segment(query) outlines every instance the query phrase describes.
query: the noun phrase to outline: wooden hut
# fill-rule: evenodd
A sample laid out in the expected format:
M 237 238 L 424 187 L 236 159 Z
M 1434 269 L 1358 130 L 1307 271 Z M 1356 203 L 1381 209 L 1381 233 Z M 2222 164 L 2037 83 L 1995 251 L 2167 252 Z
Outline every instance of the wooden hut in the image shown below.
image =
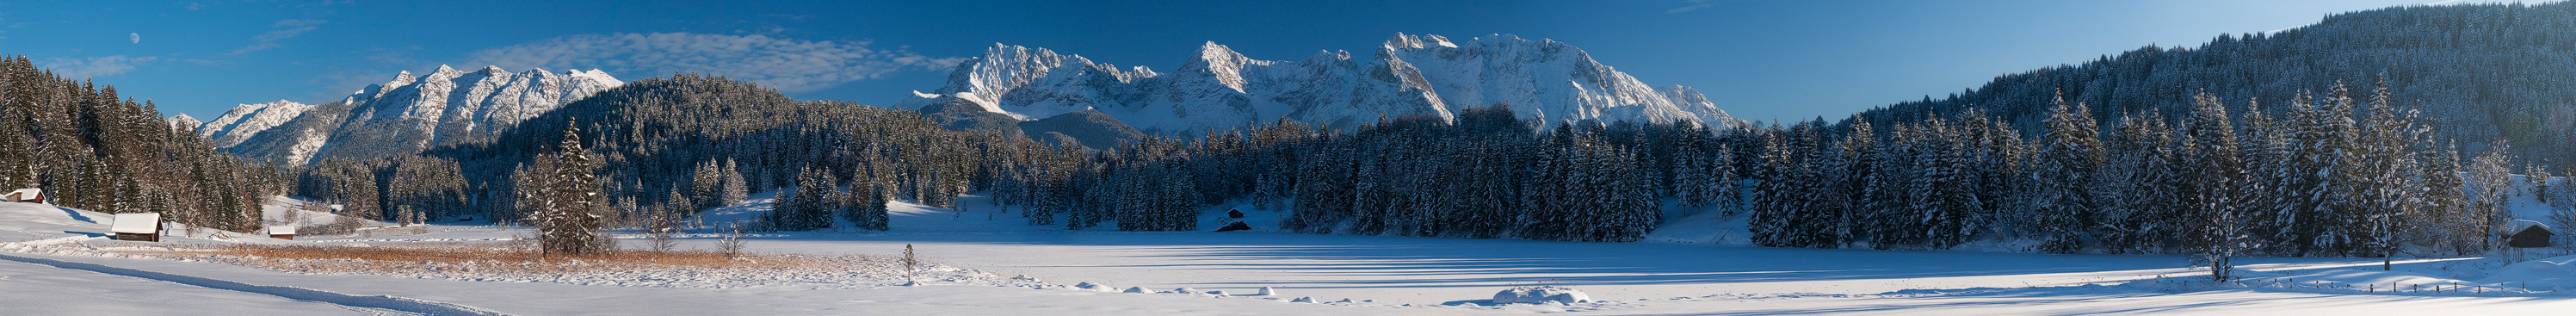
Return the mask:
M 159 213 L 124 213 L 115 215 L 111 230 L 117 240 L 158 242 L 163 231 Z
M 12 191 L 5 194 L 0 194 L 0 201 L 26 203 L 42 203 L 44 199 L 43 190 L 36 188 L 26 188 Z
M 280 226 L 272 226 L 267 228 L 268 236 L 272 238 L 290 240 L 294 239 L 296 227 L 291 225 L 282 225 Z
M 2507 245 L 2516 248 L 2534 248 L 2551 247 L 2550 239 L 2554 236 L 2554 232 L 2550 231 L 2547 226 L 2534 221 L 2524 220 L 2513 221 L 2511 227 L 2519 228 L 2507 237 Z

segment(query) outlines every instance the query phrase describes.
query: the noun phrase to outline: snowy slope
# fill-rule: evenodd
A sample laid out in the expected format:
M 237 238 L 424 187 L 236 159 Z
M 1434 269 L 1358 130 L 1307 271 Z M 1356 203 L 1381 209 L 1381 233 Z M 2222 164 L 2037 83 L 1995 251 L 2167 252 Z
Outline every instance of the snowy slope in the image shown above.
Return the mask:
M 200 133 L 216 137 L 216 144 L 233 153 L 264 160 L 301 164 L 324 158 L 363 158 L 416 152 L 455 140 L 486 137 L 529 118 L 625 83 L 598 70 L 576 70 L 558 73 L 538 68 L 514 74 L 494 66 L 468 72 L 443 66 L 429 73 L 417 75 L 407 71 L 398 74 L 390 81 L 364 88 L 335 103 L 312 107 L 288 102 L 241 106 L 200 128 Z
M 1525 118 L 1556 123 L 1586 120 L 1667 122 L 1692 121 L 1723 127 L 1741 124 L 1692 88 L 1678 86 L 1654 87 L 1596 61 L 1579 48 L 1551 40 L 1529 40 L 1510 35 L 1490 35 L 1456 43 L 1439 35 L 1397 35 L 1363 56 L 1347 51 L 1323 51 L 1299 61 L 1256 60 L 1209 41 L 1172 73 L 1161 73 L 1145 67 L 1123 68 L 1041 48 L 994 44 L 980 57 L 960 64 L 945 86 L 898 103 L 914 109 L 941 100 L 960 99 L 1025 120 L 1085 110 L 1098 110 L 1146 132 L 1192 134 L 1285 118 L 1348 127 L 1374 122 L 1381 117 L 1424 115 L 1451 118 L 1463 108 L 1508 104 Z
M 198 133 L 212 139 L 218 148 L 232 147 L 266 130 L 286 123 L 300 116 L 314 106 L 284 100 L 279 100 L 274 102 L 255 104 L 245 104 L 239 105 L 211 121 L 204 122 L 196 127 Z
M 270 196 L 261 205 L 263 224 L 275 226 L 279 225 L 300 226 L 319 225 L 332 223 L 338 220 L 339 215 L 323 211 L 313 210 L 330 210 L 330 206 L 320 205 L 320 202 L 282 196 Z M 298 207 L 308 203 L 315 204 L 305 210 L 298 210 Z
M 14 242 L 78 236 L 103 236 L 108 234 L 114 215 L 59 207 L 44 204 L 0 202 L 0 242 Z
M 116 217 L 112 214 L 33 203 L 0 202 L 0 250 L 7 250 L 23 247 L 68 242 L 106 241 Z M 236 242 L 276 242 L 262 235 L 243 234 L 210 229 L 192 230 L 185 224 L 165 223 L 164 242 L 199 241 Z

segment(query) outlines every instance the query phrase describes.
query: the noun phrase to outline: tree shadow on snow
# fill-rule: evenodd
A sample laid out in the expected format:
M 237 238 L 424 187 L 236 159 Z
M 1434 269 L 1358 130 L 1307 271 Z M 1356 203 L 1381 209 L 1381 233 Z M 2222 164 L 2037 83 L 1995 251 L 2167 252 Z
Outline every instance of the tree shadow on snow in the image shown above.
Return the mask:
M 72 219 L 93 224 L 97 223 L 97 221 L 91 218 L 81 214 L 77 211 L 69 208 L 55 207 L 64 212 Z

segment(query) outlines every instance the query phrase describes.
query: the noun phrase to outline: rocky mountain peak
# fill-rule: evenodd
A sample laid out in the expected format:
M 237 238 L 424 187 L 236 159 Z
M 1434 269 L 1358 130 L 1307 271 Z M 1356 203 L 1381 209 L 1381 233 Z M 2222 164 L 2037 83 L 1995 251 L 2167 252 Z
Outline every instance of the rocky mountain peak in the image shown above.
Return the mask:
M 1139 66 L 1129 70 L 1046 49 L 998 44 L 988 48 L 985 55 L 958 65 L 947 85 L 896 104 L 917 108 L 942 99 L 966 99 L 989 111 L 1027 120 L 1086 110 L 1099 111 L 1147 132 L 1188 135 L 1283 118 L 1348 127 L 1374 122 L 1379 116 L 1426 115 L 1447 119 L 1463 108 L 1509 104 L 1521 117 L 1558 123 L 1585 120 L 1695 121 L 1723 127 L 1740 123 L 1691 88 L 1656 88 L 1594 61 L 1580 49 L 1552 40 L 1533 41 L 1510 35 L 1496 34 L 1460 42 L 1444 36 L 1397 34 L 1382 44 L 1370 60 L 1354 60 L 1348 51 L 1323 50 L 1301 61 L 1257 60 L 1216 42 L 1205 42 L 1169 76 Z

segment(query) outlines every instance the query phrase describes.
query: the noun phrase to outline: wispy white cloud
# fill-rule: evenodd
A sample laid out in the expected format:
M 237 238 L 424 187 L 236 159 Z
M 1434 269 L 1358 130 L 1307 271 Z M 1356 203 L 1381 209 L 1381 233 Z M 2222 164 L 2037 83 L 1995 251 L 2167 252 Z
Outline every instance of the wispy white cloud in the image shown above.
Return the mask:
M 1671 9 L 1664 11 L 1668 14 L 1688 12 L 1711 7 L 1715 5 L 1711 0 L 1684 0 L 1683 2 L 1689 4 L 1682 7 Z
M 817 90 L 853 81 L 876 78 L 904 71 L 945 70 L 964 58 L 935 58 L 900 49 L 876 49 L 865 41 L 813 41 L 765 36 L 681 33 L 616 33 L 566 36 L 469 53 L 465 67 L 492 65 L 513 69 L 536 67 L 556 69 L 600 68 L 622 76 L 644 77 L 680 72 L 711 74 L 763 84 L 782 91 L 797 92 Z
M 232 52 L 235 56 L 261 50 L 278 47 L 277 41 L 295 37 L 318 28 L 318 25 L 329 22 L 325 20 L 311 20 L 288 19 L 278 21 L 272 25 L 273 30 L 254 37 L 255 43 Z
M 81 59 L 69 58 L 51 58 L 41 62 L 40 66 L 68 78 L 90 78 L 101 77 L 118 74 L 130 71 L 141 65 L 152 62 L 159 61 L 159 57 L 150 56 L 138 57 L 130 57 L 123 55 L 116 55 Z

